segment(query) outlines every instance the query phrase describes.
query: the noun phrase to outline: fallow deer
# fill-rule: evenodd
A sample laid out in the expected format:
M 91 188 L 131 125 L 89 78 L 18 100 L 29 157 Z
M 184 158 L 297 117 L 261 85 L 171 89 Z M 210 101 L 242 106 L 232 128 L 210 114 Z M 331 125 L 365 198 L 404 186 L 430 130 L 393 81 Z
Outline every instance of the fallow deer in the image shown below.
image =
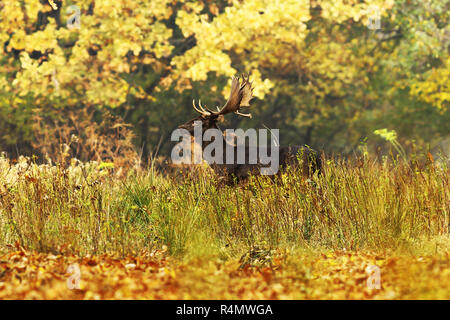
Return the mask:
M 215 129 L 220 130 L 217 123 L 223 120 L 223 116 L 230 113 L 245 117 L 252 118 L 250 113 L 241 113 L 241 108 L 250 108 L 250 101 L 253 97 L 253 91 L 252 82 L 249 82 L 249 77 L 242 76 L 242 83 L 239 77 L 232 77 L 231 92 L 229 98 L 222 108 L 214 111 L 202 105 L 200 101 L 198 107 L 193 100 L 193 107 L 200 115 L 177 128 L 187 130 L 191 136 L 194 136 L 195 127 L 201 124 L 202 132 L 202 136 L 209 129 Z M 221 131 L 221 143 L 224 151 L 222 155 L 224 160 L 219 163 L 210 164 L 217 173 L 223 174 L 229 177 L 235 176 L 239 181 L 246 178 L 251 174 L 259 175 L 261 168 L 268 165 L 261 163 L 259 155 L 256 163 L 249 163 L 249 154 L 254 150 L 256 154 L 260 155 L 259 149 L 264 147 L 245 146 L 245 163 L 239 163 L 237 160 L 238 151 L 236 145 L 231 145 Z M 306 146 L 288 146 L 270 150 L 273 152 L 279 152 L 278 162 L 281 167 L 293 166 L 301 163 L 303 175 L 310 176 L 317 170 L 320 174 L 321 166 L 321 160 L 318 152 Z M 226 161 L 227 154 L 227 150 L 231 150 L 234 158 L 233 162 Z M 201 146 L 202 152 L 212 141 L 203 141 Z M 264 152 L 270 151 L 266 149 Z

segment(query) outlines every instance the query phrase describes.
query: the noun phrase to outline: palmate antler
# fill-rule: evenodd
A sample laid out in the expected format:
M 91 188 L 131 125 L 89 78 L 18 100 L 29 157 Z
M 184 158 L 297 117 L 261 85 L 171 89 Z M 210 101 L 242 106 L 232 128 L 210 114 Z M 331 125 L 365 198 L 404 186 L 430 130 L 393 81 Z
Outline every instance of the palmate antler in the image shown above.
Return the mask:
M 239 109 L 243 107 L 250 107 L 250 101 L 253 97 L 253 91 L 252 82 L 249 82 L 249 74 L 246 78 L 242 74 L 242 84 L 240 81 L 239 77 L 233 77 L 232 82 L 230 95 L 227 101 L 223 107 L 219 111 L 215 112 L 207 108 L 202 106 L 199 99 L 199 105 L 198 109 L 195 105 L 195 101 L 193 101 L 193 106 L 195 110 L 203 116 L 222 115 L 233 112 L 237 115 L 252 118 L 251 114 L 244 114 L 239 112 Z
M 239 109 L 243 107 L 250 107 L 249 103 L 253 96 L 253 91 L 252 84 L 249 80 L 249 74 L 246 79 L 242 74 L 242 84 L 238 77 L 233 77 L 232 81 L 231 90 L 229 98 L 223 107 L 217 114 L 225 114 L 233 112 L 239 115 L 251 118 L 251 114 L 243 114 L 239 112 Z

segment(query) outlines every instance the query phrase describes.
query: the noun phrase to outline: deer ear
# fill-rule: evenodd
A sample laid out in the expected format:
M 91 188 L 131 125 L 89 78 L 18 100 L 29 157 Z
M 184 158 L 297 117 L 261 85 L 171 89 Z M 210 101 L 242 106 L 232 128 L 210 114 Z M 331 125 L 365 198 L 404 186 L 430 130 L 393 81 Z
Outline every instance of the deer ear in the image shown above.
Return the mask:
M 217 121 L 222 123 L 223 121 L 224 123 L 224 115 L 220 114 L 222 115 L 220 115 L 217 117 Z

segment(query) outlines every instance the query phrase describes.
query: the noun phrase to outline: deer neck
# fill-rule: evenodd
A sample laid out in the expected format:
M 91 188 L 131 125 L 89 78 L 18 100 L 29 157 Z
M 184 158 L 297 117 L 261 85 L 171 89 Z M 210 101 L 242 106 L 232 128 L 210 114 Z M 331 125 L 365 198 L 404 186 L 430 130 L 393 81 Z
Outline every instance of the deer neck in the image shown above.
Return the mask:
M 226 152 L 229 147 L 227 148 L 228 143 L 225 138 L 223 131 L 217 126 L 218 125 L 214 123 L 212 124 L 207 126 L 203 128 L 201 146 L 202 154 L 207 146 L 214 142 L 215 141 L 207 141 L 203 138 L 205 133 L 208 129 L 215 129 L 219 131 L 220 131 L 220 138 L 216 137 L 220 139 L 219 143 L 220 144 L 223 151 L 222 154 L 223 155 L 222 164 L 217 164 L 217 166 L 221 167 L 223 163 L 224 164 L 225 164 L 226 158 Z

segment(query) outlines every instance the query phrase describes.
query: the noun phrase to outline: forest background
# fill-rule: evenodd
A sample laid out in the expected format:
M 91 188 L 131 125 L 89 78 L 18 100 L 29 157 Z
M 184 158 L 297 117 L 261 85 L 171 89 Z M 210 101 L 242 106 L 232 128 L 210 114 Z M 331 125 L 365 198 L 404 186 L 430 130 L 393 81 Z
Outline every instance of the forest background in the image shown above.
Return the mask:
M 387 146 L 382 136 L 375 135 L 374 130 L 387 128 L 383 135 L 392 133 L 406 150 L 416 147 L 427 150 L 448 149 L 450 130 L 449 95 L 449 3 L 444 0 L 425 1 L 287 0 L 208 1 L 164 0 L 87 0 L 69 1 L 3 0 L 0 4 L 0 149 L 10 156 L 29 155 L 56 160 L 62 151 L 83 161 L 125 159 L 136 153 L 145 159 L 151 155 L 169 155 L 171 149 L 170 134 L 177 126 L 193 117 L 192 100 L 199 99 L 209 107 L 222 106 L 228 93 L 231 75 L 251 72 L 255 89 L 252 109 L 253 119 L 227 118 L 224 127 L 280 128 L 281 144 L 306 144 L 329 153 L 353 154 L 362 144 L 378 150 Z

